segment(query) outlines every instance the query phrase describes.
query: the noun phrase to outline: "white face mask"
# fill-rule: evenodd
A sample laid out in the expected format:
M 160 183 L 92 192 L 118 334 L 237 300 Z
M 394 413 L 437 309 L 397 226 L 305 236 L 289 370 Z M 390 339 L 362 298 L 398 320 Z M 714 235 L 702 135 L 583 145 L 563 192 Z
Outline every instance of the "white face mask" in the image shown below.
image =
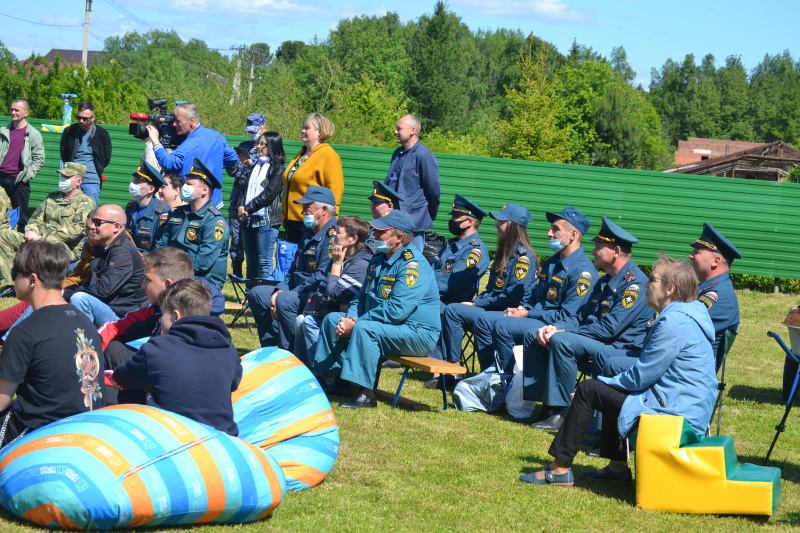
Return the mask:
M 261 135 L 257 132 L 255 133 L 249 133 L 248 135 L 250 139 L 254 141 L 258 139 L 260 136 Z
M 187 203 L 197 198 L 194 194 L 194 187 L 188 184 L 184 184 L 181 188 L 180 193 L 181 199 Z
M 134 182 L 130 182 L 128 190 L 129 194 L 134 200 L 138 200 L 142 199 L 145 195 L 141 191 L 141 185 Z
M 59 177 L 58 190 L 65 194 L 69 192 L 73 189 L 72 178 Z

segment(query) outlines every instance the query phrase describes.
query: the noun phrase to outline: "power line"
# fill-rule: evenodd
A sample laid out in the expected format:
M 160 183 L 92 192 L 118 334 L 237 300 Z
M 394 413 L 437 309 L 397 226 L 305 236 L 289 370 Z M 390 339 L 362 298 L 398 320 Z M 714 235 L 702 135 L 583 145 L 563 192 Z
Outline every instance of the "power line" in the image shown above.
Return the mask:
M 84 24 L 73 25 L 69 25 L 51 24 L 43 23 L 32 21 L 27 20 L 12 16 L 4 13 L 0 13 L 1 15 L 20 21 L 37 25 L 55 27 L 82 27 Z
M 155 29 L 153 26 L 148 23 L 131 12 L 114 0 L 106 0 L 106 2 L 121 13 L 132 21 L 145 27 L 152 30 Z

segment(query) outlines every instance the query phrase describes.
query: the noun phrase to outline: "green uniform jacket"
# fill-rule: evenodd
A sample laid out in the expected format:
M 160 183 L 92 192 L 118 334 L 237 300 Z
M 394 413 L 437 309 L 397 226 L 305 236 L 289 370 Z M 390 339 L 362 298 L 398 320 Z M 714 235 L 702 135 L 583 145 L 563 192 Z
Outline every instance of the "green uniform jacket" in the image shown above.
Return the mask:
M 81 191 L 67 200 L 62 192 L 51 192 L 31 216 L 26 227 L 26 231 L 33 231 L 40 235 L 44 240 L 51 242 L 62 242 L 70 249 L 71 261 L 77 261 L 80 256 L 81 250 L 85 236 L 83 232 L 87 216 L 96 206 L 94 201 Z

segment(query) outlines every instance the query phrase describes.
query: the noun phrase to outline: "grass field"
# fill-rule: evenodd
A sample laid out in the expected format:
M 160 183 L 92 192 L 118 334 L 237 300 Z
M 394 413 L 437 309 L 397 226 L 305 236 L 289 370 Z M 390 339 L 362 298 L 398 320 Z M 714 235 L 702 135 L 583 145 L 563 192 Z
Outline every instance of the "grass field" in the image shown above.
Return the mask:
M 268 520 L 249 525 L 205 526 L 198 530 L 211 533 L 287 532 L 446 531 L 783 531 L 800 525 L 800 409 L 792 413 L 772 457 L 771 465 L 783 468 L 782 498 L 776 515 L 769 519 L 751 517 L 668 514 L 637 509 L 634 489 L 577 481 L 576 488 L 534 487 L 517 481 L 518 476 L 549 464 L 548 448 L 553 436 L 510 421 L 508 417 L 452 410 L 410 413 L 380 403 L 377 409 L 347 410 L 333 407 L 341 428 L 341 454 L 329 478 L 321 486 L 299 493 L 290 493 Z M 740 292 L 741 330 L 728 359 L 727 390 L 721 432 L 733 435 L 740 461 L 761 464 L 784 410 L 780 392 L 784 355 L 776 342 L 765 335 L 768 330 L 777 331 L 788 342 L 785 326 L 779 325 L 789 308 L 797 304 L 798 296 Z M 429 374 L 410 375 L 403 395 L 441 408 L 441 394 L 421 386 Z M 241 321 L 231 331 L 242 354 L 258 346 L 256 336 Z M 39 531 L 0 512 L 0 530 L 4 533 Z M 606 461 L 579 454 L 575 462 L 575 472 L 601 467 Z M 400 370 L 383 371 L 381 389 L 394 391 L 400 376 Z M 158 531 L 184 531 L 180 529 L 163 529 Z

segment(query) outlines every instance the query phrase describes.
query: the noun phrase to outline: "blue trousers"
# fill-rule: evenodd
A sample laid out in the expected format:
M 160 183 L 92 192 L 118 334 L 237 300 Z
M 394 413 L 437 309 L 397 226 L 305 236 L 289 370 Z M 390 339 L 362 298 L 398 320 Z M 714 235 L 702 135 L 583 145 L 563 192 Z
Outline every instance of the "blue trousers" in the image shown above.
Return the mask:
M 248 290 L 248 299 L 258 331 L 261 347 L 276 346 L 286 350 L 293 350 L 294 344 L 295 320 L 300 311 L 301 305 L 305 304 L 308 294 L 294 291 L 281 291 L 276 300 L 278 319 L 273 321 L 270 311 L 271 298 L 276 289 L 274 285 L 260 285 Z
M 524 335 L 523 392 L 524 399 L 532 401 L 540 401 L 546 405 L 554 407 L 569 406 L 571 402 L 571 396 L 574 391 L 577 372 L 580 365 L 584 365 L 597 354 L 604 351 L 611 356 L 624 354 L 626 350 L 614 348 L 597 340 L 570 332 L 555 333 L 550 339 L 549 348 L 540 346 L 536 338 L 536 330 L 530 330 Z
M 306 366 L 310 367 L 316 350 L 317 341 L 319 336 L 320 320 L 313 316 L 299 314 L 296 319 L 295 339 L 293 352 Z
M 613 348 L 605 349 L 596 354 L 592 366 L 592 378 L 600 376 L 612 377 L 626 371 L 634 365 L 638 360 L 641 350 L 633 350 L 623 351 Z
M 547 324 L 539 320 L 530 318 L 514 317 L 501 317 L 495 322 L 493 340 L 494 346 L 498 353 L 498 358 L 506 373 L 513 372 L 514 361 L 513 347 L 524 344 L 524 339 L 527 332 L 532 331 L 534 337 L 537 330 Z
M 431 355 L 431 357 L 456 363 L 460 362 L 464 333 L 465 329 L 472 329 L 476 319 L 486 311 L 481 308 L 460 303 L 452 303 L 445 307 L 443 315 L 441 340 L 437 343 L 437 347 Z M 481 365 L 482 370 L 485 368 Z
M 480 365 L 482 369 L 494 365 L 494 353 L 495 349 L 494 338 L 494 328 L 496 321 L 504 317 L 503 311 L 488 311 L 483 313 L 475 319 L 473 330 L 475 335 L 476 345 Z
M 335 312 L 327 315 L 322 322 L 313 365 L 314 373 L 319 376 L 339 376 L 344 380 L 352 382 L 368 389 L 374 389 L 379 358 L 391 356 L 427 356 L 433 349 L 440 331 L 414 327 L 403 324 L 396 325 L 366 320 L 358 320 L 355 324 L 348 339 L 334 336 L 334 331 L 344 313 Z
M 93 323 L 97 328 L 108 322 L 116 321 L 120 318 L 115 313 L 109 306 L 97 298 L 87 293 L 81 292 L 75 292 L 70 299 L 70 303 L 86 315 Z
M 241 240 L 246 261 L 246 276 L 251 287 L 255 279 L 267 280 L 274 270 L 276 247 L 278 235 L 278 227 L 272 227 L 268 225 L 252 228 L 246 223 L 241 225 Z

